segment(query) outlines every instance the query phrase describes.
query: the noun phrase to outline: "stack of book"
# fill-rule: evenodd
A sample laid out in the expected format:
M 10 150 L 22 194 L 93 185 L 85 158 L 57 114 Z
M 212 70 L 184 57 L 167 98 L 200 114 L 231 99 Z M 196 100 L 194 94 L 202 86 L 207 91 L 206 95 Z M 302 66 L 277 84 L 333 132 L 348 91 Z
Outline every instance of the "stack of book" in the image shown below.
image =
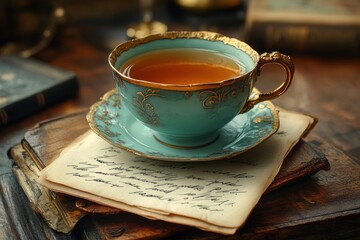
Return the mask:
M 19 183 L 26 194 L 34 210 L 40 214 L 52 229 L 65 233 L 71 233 L 78 222 L 84 221 L 82 232 L 85 236 L 95 236 L 99 239 L 115 239 L 120 236 L 125 239 L 162 238 L 181 234 L 186 240 L 197 234 L 205 239 L 211 237 L 215 239 L 224 234 L 239 234 L 238 229 L 242 228 L 263 194 L 268 194 L 277 189 L 314 174 L 320 170 L 329 168 L 329 164 L 324 155 L 301 138 L 313 127 L 315 122 L 313 118 L 297 113 L 280 110 L 280 129 L 266 141 L 245 153 L 233 158 L 207 162 L 193 162 L 183 163 L 158 161 L 139 157 L 111 145 L 92 132 L 86 120 L 86 112 L 77 113 L 42 122 L 27 131 L 21 143 L 13 147 L 10 152 L 12 158 L 15 163 L 13 169 Z M 185 185 L 179 178 L 192 175 L 192 180 Z M 221 191 L 216 194 L 208 195 L 208 190 Z M 174 195 L 176 187 L 182 190 L 181 194 Z M 274 143 L 282 146 L 277 153 Z M 97 164 L 92 163 L 89 158 L 96 159 Z M 178 205 L 175 197 L 182 198 Z M 155 184 L 159 192 L 154 194 Z M 217 219 L 229 219 L 220 223 Z M 260 170 L 261 176 L 256 175 Z M 159 179 L 152 182 L 155 177 Z

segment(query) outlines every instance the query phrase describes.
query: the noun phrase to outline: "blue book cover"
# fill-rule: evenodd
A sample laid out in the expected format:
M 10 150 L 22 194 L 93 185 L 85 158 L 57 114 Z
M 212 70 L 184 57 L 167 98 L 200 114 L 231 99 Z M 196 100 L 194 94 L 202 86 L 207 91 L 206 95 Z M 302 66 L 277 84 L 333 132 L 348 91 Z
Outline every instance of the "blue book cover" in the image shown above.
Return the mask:
M 72 72 L 55 67 L 43 62 L 33 59 L 26 59 L 14 56 L 0 57 L 0 127 L 21 119 L 40 110 L 66 99 L 75 96 L 78 91 L 78 83 L 76 77 Z

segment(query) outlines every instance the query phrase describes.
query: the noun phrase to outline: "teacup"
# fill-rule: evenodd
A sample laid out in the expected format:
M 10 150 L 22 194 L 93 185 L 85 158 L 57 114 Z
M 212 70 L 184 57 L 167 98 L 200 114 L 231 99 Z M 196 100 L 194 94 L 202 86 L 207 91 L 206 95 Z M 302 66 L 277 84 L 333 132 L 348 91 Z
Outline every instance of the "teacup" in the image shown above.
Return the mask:
M 248 111 L 257 103 L 278 97 L 286 91 L 291 83 L 294 72 L 294 65 L 289 57 L 278 52 L 259 54 L 247 44 L 239 40 L 227 37 L 217 33 L 205 32 L 168 32 L 161 34 L 150 35 L 144 38 L 132 40 L 119 45 L 110 53 L 109 60 L 116 86 L 120 95 L 122 106 L 127 108 L 135 118 L 151 129 L 156 140 L 168 146 L 183 148 L 191 148 L 200 147 L 211 143 L 217 139 L 220 129 L 235 118 L 238 114 L 242 114 Z M 259 94 L 249 99 L 260 71 L 263 66 L 270 63 L 281 64 L 286 72 L 286 79 L 273 91 Z M 181 76 L 183 75 L 190 79 L 195 70 L 179 71 L 166 70 L 167 63 L 172 61 L 174 56 L 181 64 L 191 62 L 194 66 L 199 63 L 200 68 L 205 65 L 210 68 L 204 73 L 207 77 L 198 82 L 196 80 L 182 81 Z M 230 77 L 215 79 L 218 72 L 215 67 L 230 69 Z M 157 68 L 156 73 L 151 71 L 151 67 Z M 153 62 L 158 62 L 156 66 L 150 66 Z M 168 75 L 162 78 L 166 71 Z M 162 59 L 159 63 L 157 58 Z M 132 72 L 133 67 L 137 69 Z

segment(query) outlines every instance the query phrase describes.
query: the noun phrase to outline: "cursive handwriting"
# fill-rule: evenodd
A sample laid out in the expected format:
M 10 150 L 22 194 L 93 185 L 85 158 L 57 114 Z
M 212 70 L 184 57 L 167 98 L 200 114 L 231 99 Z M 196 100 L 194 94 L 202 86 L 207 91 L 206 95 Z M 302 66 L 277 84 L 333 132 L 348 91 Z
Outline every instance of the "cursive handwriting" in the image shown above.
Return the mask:
M 107 188 L 112 190 L 117 189 L 128 196 L 132 196 L 138 199 L 139 197 L 144 198 L 158 200 L 160 205 L 163 202 L 182 205 L 186 205 L 190 208 L 200 210 L 216 212 L 222 212 L 226 209 L 231 208 L 236 204 L 236 196 L 247 193 L 247 189 L 242 182 L 255 177 L 243 170 L 238 170 L 233 167 L 234 162 L 228 161 L 221 163 L 189 163 L 165 162 L 146 159 L 133 155 L 125 153 L 113 147 L 102 148 L 96 155 L 91 155 L 88 160 L 70 164 L 67 165 L 67 175 L 76 178 L 81 178 L 82 181 L 94 183 L 99 188 L 103 191 Z M 242 166 L 247 163 L 241 162 Z

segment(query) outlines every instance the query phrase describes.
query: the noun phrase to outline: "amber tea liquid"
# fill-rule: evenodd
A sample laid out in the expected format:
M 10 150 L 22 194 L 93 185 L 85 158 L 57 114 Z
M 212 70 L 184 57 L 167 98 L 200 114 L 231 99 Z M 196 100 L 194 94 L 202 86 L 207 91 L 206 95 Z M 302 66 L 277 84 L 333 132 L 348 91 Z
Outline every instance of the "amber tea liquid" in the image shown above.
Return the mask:
M 214 51 L 199 49 L 187 48 L 181 49 L 176 49 L 157 50 L 135 57 L 126 62 L 120 69 L 122 73 L 131 78 L 141 80 L 159 83 L 172 84 L 178 84 L 183 85 L 220 82 L 224 80 L 236 78 L 246 71 L 242 64 L 235 61 L 229 57 L 221 53 Z

